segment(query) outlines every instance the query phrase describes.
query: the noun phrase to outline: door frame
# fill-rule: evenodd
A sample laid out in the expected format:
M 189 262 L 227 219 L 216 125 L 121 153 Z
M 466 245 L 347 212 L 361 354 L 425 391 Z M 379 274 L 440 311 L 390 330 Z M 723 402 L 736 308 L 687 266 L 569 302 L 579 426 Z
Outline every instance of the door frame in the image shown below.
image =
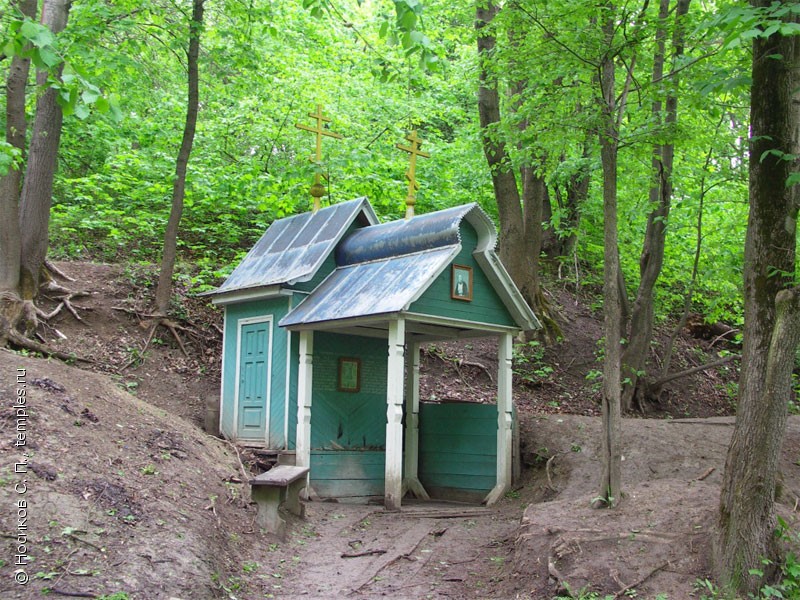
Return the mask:
M 268 340 L 269 344 L 267 362 L 266 393 L 266 403 L 265 410 L 266 416 L 264 442 L 269 446 L 269 427 L 271 404 L 272 367 L 273 345 L 273 338 L 274 320 L 272 315 L 264 315 L 256 317 L 240 318 L 237 323 L 235 372 L 234 405 L 233 417 L 234 437 L 237 440 L 241 439 L 239 435 L 239 424 L 238 420 L 239 410 L 239 396 L 240 380 L 242 331 L 243 326 L 264 323 L 269 323 Z

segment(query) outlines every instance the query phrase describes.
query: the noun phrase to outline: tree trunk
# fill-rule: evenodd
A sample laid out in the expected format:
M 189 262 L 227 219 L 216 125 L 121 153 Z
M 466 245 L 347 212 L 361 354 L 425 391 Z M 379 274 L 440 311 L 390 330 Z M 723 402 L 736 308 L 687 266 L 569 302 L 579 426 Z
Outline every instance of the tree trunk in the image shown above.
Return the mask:
M 525 252 L 518 251 L 523 244 L 523 219 L 520 196 L 516 180 L 506 148 L 506 144 L 492 128 L 500 123 L 500 102 L 496 81 L 491 81 L 487 63 L 496 45 L 495 36 L 485 31 L 499 10 L 492 2 L 485 5 L 478 3 L 476 11 L 477 44 L 480 64 L 478 102 L 483 148 L 490 170 L 497 203 L 500 223 L 500 233 L 499 256 L 514 280 L 519 286 L 521 274 L 528 270 L 529 263 Z
M 684 298 L 684 303 L 682 313 L 669 338 L 664 348 L 662 365 L 660 374 L 655 381 L 648 377 L 646 396 L 658 402 L 662 394 L 664 382 L 669 375 L 675 346 L 675 342 L 686 324 L 691 310 L 694 292 L 698 276 L 703 240 L 703 221 L 706 189 L 705 185 L 706 175 L 710 167 L 714 148 L 709 148 L 706 157 L 704 167 L 699 186 L 699 202 L 696 223 L 695 246 L 691 277 Z M 724 121 L 720 119 L 720 124 Z
M 189 43 L 187 55 L 188 71 L 188 98 L 185 125 L 181 145 L 177 157 L 171 209 L 165 233 L 160 274 L 155 296 L 155 313 L 164 316 L 168 314 L 172 288 L 172 281 L 177 251 L 177 236 L 183 208 L 187 167 L 193 144 L 196 127 L 199 103 L 199 87 L 198 62 L 200 39 L 203 23 L 204 0 L 193 0 L 193 10 L 190 24 Z
M 775 302 L 776 310 L 775 323 L 767 350 L 763 381 L 757 407 L 751 408 L 746 418 L 743 409 L 737 417 L 737 424 L 727 461 L 720 519 L 720 534 L 716 556 L 719 580 L 723 585 L 742 592 L 755 593 L 763 583 L 762 578 L 750 572 L 755 569 L 765 571 L 763 559 L 778 560 L 776 544 L 774 504 L 777 475 L 788 413 L 788 402 L 792 393 L 792 376 L 797 348 L 800 343 L 800 288 L 779 291 Z M 742 461 L 742 456 L 747 457 L 742 469 L 737 469 L 734 460 Z
M 62 127 L 63 113 L 56 100 L 59 91 L 46 87 L 49 72 L 41 70 L 37 73 L 37 85 L 44 90 L 37 102 L 29 153 L 21 197 L 20 223 L 21 237 L 21 294 L 24 301 L 31 303 L 38 293 L 39 275 L 45 261 L 49 240 L 48 230 L 54 177 Z M 42 21 L 53 33 L 57 34 L 65 29 L 71 4 L 70 0 L 45 0 L 42 11 Z M 60 77 L 61 65 L 56 76 Z
M 494 129 L 501 121 L 499 96 L 496 81 L 492 81 L 488 66 L 489 57 L 495 48 L 497 38 L 486 30 L 500 9 L 490 1 L 486 6 L 479 2 L 476 8 L 477 47 L 480 65 L 479 76 L 478 104 L 483 148 L 491 174 L 500 223 L 499 254 L 501 260 L 525 299 L 538 316 L 545 327 L 544 337 L 554 337 L 558 330 L 555 321 L 540 289 L 538 265 L 538 253 L 541 248 L 541 207 L 523 206 L 515 174 L 504 142 Z M 538 226 L 531 221 L 539 217 Z M 532 186 L 529 191 L 534 194 Z
M 558 232 L 552 225 L 544 232 L 543 238 L 542 249 L 548 259 L 552 260 L 562 257 L 568 257 L 573 254 L 577 241 L 577 233 L 580 222 L 580 208 L 585 202 L 588 197 L 591 179 L 589 163 L 590 143 L 587 133 L 587 139 L 583 142 L 583 146 L 580 166 L 571 172 L 561 186 L 555 185 L 555 196 L 561 213 Z M 543 207 L 543 222 L 552 223 L 552 206 L 548 197 Z M 562 163 L 567 159 L 562 155 L 561 159 Z
M 753 46 L 750 159 L 750 210 L 745 245 L 744 294 L 744 336 L 737 419 L 727 457 L 720 501 L 719 528 L 714 557 L 717 574 L 721 585 L 743 593 L 756 592 L 761 582 L 759 577 L 750 574 L 751 569 L 763 569 L 761 559 L 775 557 L 774 491 L 779 452 L 783 438 L 790 387 L 790 374 L 798 320 L 796 290 L 790 302 L 782 290 L 791 285 L 795 272 L 796 204 L 797 186 L 786 187 L 787 177 L 798 169 L 797 160 L 785 160 L 785 154 L 798 154 L 797 128 L 800 121 L 797 105 L 798 74 L 800 63 L 800 40 L 795 36 L 783 36 L 777 33 L 767 38 L 755 38 Z M 753 7 L 764 8 L 771 6 L 771 0 L 752 0 Z M 777 323 L 775 298 L 786 307 Z M 784 155 L 774 156 L 776 150 Z
M 600 140 L 603 177 L 604 231 L 604 331 L 605 336 L 602 400 L 602 421 L 603 427 L 601 457 L 602 469 L 597 506 L 614 506 L 619 502 L 621 491 L 621 412 L 620 408 L 621 386 L 620 382 L 622 305 L 619 286 L 620 264 L 618 250 L 617 205 L 617 177 L 618 137 L 614 58 L 611 53 L 615 24 L 613 7 L 609 6 L 608 15 L 603 25 L 603 30 L 607 51 L 601 62 L 600 85 L 601 119 Z
M 19 220 L 19 205 L 22 179 L 21 164 L 15 164 L 10 168 L 8 173 L 0 179 L 0 347 L 5 345 L 9 331 L 17 327 L 23 315 L 19 288 L 21 257 L 21 236 Z M 24 156 L 27 126 L 25 107 L 26 87 L 29 73 L 30 59 L 15 55 L 11 60 L 7 78 L 6 99 L 6 141 Z M 32 20 L 36 18 L 37 0 L 24 0 L 15 4 L 15 10 Z M 27 326 L 21 323 L 23 329 Z
M 622 358 L 624 382 L 622 400 L 622 409 L 627 411 L 633 407 L 635 397 L 642 406 L 646 379 L 639 381 L 644 373 L 653 332 L 654 309 L 653 302 L 653 292 L 663 265 L 667 223 L 671 207 L 672 191 L 672 173 L 674 161 L 674 143 L 657 144 L 653 150 L 652 165 L 653 179 L 650 189 L 650 204 L 654 207 L 648 218 L 640 261 L 640 281 L 631 313 L 628 341 Z M 656 86 L 663 80 L 666 54 L 667 19 L 670 13 L 670 0 L 661 0 L 659 8 L 659 24 L 656 34 L 656 52 L 653 69 L 653 81 Z M 662 102 L 658 100 L 653 101 L 652 112 L 654 122 L 661 123 L 669 130 L 677 121 L 677 77 L 673 74 L 671 81 L 672 88 L 666 99 L 666 111 L 662 118 Z M 678 0 L 675 12 L 675 32 L 673 38 L 673 55 L 676 60 L 683 55 L 683 30 L 681 21 L 688 11 L 690 0 Z

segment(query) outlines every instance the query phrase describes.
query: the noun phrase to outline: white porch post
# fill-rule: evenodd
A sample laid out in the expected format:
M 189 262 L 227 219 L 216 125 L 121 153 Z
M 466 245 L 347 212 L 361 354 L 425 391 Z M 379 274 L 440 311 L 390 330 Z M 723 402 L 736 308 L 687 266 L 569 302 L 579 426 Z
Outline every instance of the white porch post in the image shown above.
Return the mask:
M 385 508 L 389 510 L 399 510 L 401 505 L 402 491 L 403 445 L 403 429 L 402 425 L 404 390 L 404 365 L 405 322 L 402 318 L 389 323 L 388 350 L 387 396 L 387 413 L 385 463 Z
M 296 465 L 302 467 L 310 467 L 311 435 L 311 414 L 313 370 L 313 331 L 304 330 L 299 333 L 299 360 L 297 414 L 296 455 Z
M 419 480 L 418 475 L 419 445 L 419 388 L 420 366 L 420 345 L 417 341 L 409 344 L 409 350 L 406 369 L 405 412 L 406 416 L 405 429 L 405 440 L 403 494 L 410 490 L 417 498 L 428 500 L 429 496 Z
M 501 498 L 510 487 L 512 479 L 512 413 L 513 409 L 512 386 L 512 349 L 513 337 L 510 333 L 500 334 L 498 357 L 498 403 L 497 456 L 497 484 L 485 499 L 487 505 L 492 504 Z

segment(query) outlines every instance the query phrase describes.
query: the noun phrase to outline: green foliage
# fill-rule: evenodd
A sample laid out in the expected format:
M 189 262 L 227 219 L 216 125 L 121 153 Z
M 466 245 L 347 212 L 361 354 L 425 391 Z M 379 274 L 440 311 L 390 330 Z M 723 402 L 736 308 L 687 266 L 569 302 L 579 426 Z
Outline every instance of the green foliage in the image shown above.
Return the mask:
M 551 377 L 553 369 L 545 358 L 545 347 L 538 341 L 534 340 L 529 342 L 515 344 L 512 353 L 512 357 L 513 371 L 515 375 L 525 381 L 533 383 L 538 383 Z
M 588 586 L 582 588 L 576 591 L 571 590 L 569 585 L 564 581 L 564 585 L 569 595 L 556 596 L 554 600 L 614 600 L 614 595 L 602 595 L 597 592 L 591 591 Z
M 274 220 L 309 209 L 308 189 L 315 173 L 327 175 L 328 203 L 367 195 L 384 220 L 402 217 L 407 157 L 394 148 L 409 128 L 416 128 L 432 158 L 419 163 L 418 213 L 476 201 L 494 218 L 498 217 L 483 151 L 475 97 L 477 73 L 473 5 L 433 0 L 396 0 L 380 2 L 304 0 L 277 2 L 224 0 L 208 5 L 201 55 L 201 105 L 179 237 L 179 268 L 195 292 L 218 285 Z M 121 0 L 111 3 L 94 0 L 74 4 L 66 32 L 55 37 L 33 21 L 4 16 L 1 42 L 9 55 L 29 53 L 36 66 L 53 70 L 64 65 L 62 79 L 51 78 L 66 114 L 50 221 L 52 257 L 150 263 L 159 261 L 185 110 L 186 15 L 157 1 Z M 748 58 L 744 43 L 771 30 L 787 33 L 779 8 L 756 10 L 729 0 L 707 6 L 693 4 L 687 23 L 687 54 L 671 67 L 680 71 L 678 125 L 665 126 L 652 116 L 651 105 L 675 85 L 670 79 L 650 84 L 657 6 L 651 3 L 641 18 L 621 13 L 620 22 L 637 23 L 613 41 L 622 64 L 636 64 L 635 83 L 620 130 L 619 184 L 620 256 L 629 291 L 638 286 L 640 246 L 648 214 L 652 143 L 675 142 L 674 203 L 667 224 L 667 250 L 656 296 L 659 319 L 679 313 L 687 291 L 702 205 L 703 245 L 692 309 L 711 320 L 741 324 L 741 258 L 747 214 Z M 491 25 L 499 44 L 488 61 L 489 75 L 499 84 L 506 118 L 486 135 L 508 143 L 511 169 L 534 161 L 546 178 L 552 206 L 551 228 L 559 237 L 578 235 L 576 284 L 598 286 L 603 262 L 602 194 L 596 128 L 598 118 L 593 59 L 605 49 L 597 28 L 589 26 L 598 16 L 596 3 L 581 0 L 539 4 L 533 14 L 523 2 L 505 6 Z M 293 127 L 320 102 L 343 140 L 326 140 L 319 165 L 307 161 L 314 145 L 308 134 Z M 540 381 L 553 376 L 535 347 L 517 348 L 516 370 L 531 381 Z M 589 196 L 580 209 L 580 222 L 571 222 L 564 202 L 571 179 L 581 173 L 589 179 Z M 20 164 L 21 157 L 6 145 L 0 148 L 0 174 Z

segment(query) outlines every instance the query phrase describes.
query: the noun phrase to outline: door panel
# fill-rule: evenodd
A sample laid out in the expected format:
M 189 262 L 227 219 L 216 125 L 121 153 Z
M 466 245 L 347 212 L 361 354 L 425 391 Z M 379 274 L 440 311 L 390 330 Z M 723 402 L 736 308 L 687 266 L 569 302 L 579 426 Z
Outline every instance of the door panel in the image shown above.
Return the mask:
M 241 326 L 240 349 L 240 363 L 237 428 L 237 437 L 244 439 L 254 439 L 265 440 L 266 435 L 269 379 L 268 367 L 270 331 L 271 322 L 261 322 Z

